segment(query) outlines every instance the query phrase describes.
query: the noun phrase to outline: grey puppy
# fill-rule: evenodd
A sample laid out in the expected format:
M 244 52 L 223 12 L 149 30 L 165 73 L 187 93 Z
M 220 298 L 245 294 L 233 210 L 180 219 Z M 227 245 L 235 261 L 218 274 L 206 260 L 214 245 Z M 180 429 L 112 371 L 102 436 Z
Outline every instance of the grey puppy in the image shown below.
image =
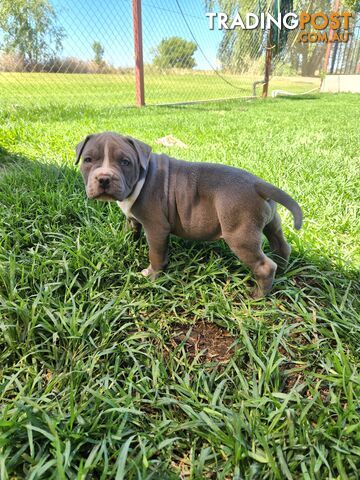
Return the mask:
M 243 263 L 253 271 L 257 284 L 253 296 L 257 298 L 267 294 L 271 288 L 276 270 L 278 265 L 263 253 L 261 246 L 263 232 L 268 239 L 271 251 L 276 255 L 277 263 L 286 266 L 291 250 L 283 235 L 280 218 L 276 210 L 276 201 L 292 211 L 295 229 L 300 229 L 302 222 L 302 212 L 297 202 L 282 190 L 243 170 L 219 164 L 189 162 L 175 159 L 163 154 L 152 153 L 151 147 L 136 139 L 109 132 L 89 135 L 76 146 L 76 164 L 82 159 L 80 170 L 84 179 L 88 198 L 109 201 L 116 201 L 132 225 L 137 236 L 144 227 L 149 247 L 150 265 L 141 273 L 154 280 L 168 263 L 168 241 L 170 233 L 186 239 L 213 241 L 222 238 Z

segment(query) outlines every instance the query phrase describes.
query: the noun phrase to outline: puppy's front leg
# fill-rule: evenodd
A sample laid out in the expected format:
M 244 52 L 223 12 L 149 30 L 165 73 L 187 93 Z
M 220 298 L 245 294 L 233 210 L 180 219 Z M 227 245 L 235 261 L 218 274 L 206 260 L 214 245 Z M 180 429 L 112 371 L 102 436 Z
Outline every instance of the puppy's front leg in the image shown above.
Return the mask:
M 145 269 L 141 272 L 144 276 L 148 276 L 151 280 L 155 280 L 163 269 L 165 268 L 168 262 L 168 247 L 169 231 L 157 226 L 155 226 L 159 229 L 155 229 L 153 225 L 151 229 L 145 228 L 145 232 L 147 239 L 149 247 L 149 253 L 150 265 Z

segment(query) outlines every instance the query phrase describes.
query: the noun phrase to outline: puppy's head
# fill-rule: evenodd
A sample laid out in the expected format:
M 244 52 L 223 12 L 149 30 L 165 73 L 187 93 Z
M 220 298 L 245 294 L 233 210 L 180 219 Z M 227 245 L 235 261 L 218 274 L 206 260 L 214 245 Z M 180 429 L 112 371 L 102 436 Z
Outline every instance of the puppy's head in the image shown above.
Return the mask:
M 85 139 L 76 146 L 76 164 L 81 160 L 80 170 L 84 180 L 88 198 L 106 201 L 122 201 L 128 197 L 134 189 L 140 177 L 146 170 L 149 160 L 151 152 L 151 147 L 133 138 L 123 136 L 110 132 L 88 135 Z

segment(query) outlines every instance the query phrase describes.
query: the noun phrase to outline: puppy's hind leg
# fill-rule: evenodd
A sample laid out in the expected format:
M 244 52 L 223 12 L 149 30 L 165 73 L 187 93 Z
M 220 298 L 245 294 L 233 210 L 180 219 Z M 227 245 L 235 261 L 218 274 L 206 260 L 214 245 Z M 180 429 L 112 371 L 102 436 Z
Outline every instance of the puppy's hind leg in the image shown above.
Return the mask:
M 257 285 L 257 287 L 252 294 L 253 298 L 261 298 L 270 292 L 277 267 L 278 266 L 261 251 L 261 233 L 252 234 L 248 231 L 244 231 L 242 232 L 235 232 L 230 235 L 224 236 L 225 241 L 242 262 L 250 268 L 254 274 Z
M 279 215 L 276 211 L 274 217 L 270 223 L 265 226 L 263 231 L 269 242 L 271 252 L 277 257 L 274 259 L 280 268 L 283 269 L 285 268 L 288 262 L 291 251 L 291 247 L 287 242 L 282 231 L 281 220 Z

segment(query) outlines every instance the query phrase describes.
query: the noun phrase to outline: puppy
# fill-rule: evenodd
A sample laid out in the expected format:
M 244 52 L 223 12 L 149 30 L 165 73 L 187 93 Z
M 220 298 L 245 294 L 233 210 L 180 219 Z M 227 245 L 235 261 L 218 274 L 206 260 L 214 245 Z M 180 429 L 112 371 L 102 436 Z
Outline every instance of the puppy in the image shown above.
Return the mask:
M 276 263 L 265 255 L 261 249 L 262 233 L 268 238 L 271 249 L 281 266 L 286 266 L 291 250 L 283 235 L 280 218 L 276 210 L 276 201 L 292 211 L 295 229 L 300 229 L 302 222 L 302 212 L 298 203 L 282 190 L 243 170 L 219 164 L 181 161 L 165 155 L 152 153 L 151 147 L 136 139 L 109 132 L 89 135 L 76 146 L 76 164 L 82 159 L 80 168 L 85 184 L 88 198 L 107 201 L 116 201 L 132 225 L 138 237 L 143 226 L 149 246 L 150 265 L 141 273 L 154 280 L 168 263 L 168 241 L 170 233 L 186 239 L 212 241 L 222 238 L 243 263 L 253 271 L 257 284 L 253 296 L 258 299 L 270 291 L 277 267 Z

